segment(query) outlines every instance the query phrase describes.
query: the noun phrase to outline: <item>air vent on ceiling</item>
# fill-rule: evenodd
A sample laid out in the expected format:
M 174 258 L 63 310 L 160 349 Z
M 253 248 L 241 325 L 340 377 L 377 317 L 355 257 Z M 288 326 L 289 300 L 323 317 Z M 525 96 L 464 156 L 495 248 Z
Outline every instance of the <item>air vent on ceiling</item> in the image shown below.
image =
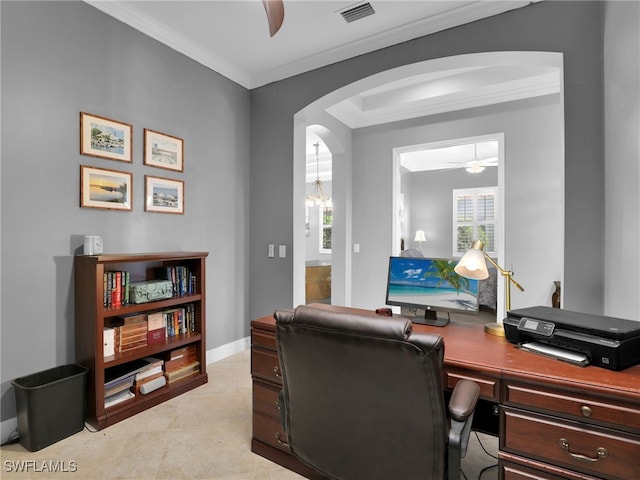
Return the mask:
M 375 11 L 370 3 L 366 2 L 348 8 L 344 10 L 339 12 L 345 20 L 346 22 L 350 23 L 375 13 Z

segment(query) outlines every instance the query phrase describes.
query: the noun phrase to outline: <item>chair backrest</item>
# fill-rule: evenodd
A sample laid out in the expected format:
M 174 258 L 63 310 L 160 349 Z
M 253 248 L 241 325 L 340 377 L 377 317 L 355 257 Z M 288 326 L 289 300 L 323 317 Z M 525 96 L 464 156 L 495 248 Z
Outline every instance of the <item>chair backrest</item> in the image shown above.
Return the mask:
M 408 319 L 334 311 L 330 308 L 301 306 L 294 310 L 275 311 L 277 344 L 283 379 L 283 415 L 290 448 L 294 454 L 329 478 L 350 479 L 443 479 L 446 469 L 446 446 L 448 430 L 441 379 L 444 344 L 441 336 L 412 333 L 412 325 Z

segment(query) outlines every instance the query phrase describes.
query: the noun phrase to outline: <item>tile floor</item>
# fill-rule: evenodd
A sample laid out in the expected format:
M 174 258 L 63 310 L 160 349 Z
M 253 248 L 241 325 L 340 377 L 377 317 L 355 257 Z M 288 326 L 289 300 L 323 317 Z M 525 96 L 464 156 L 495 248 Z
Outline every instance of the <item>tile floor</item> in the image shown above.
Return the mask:
M 117 424 L 97 432 L 85 430 L 36 452 L 30 452 L 18 444 L 1 447 L 0 454 L 2 464 L 0 476 L 3 480 L 32 479 L 36 480 L 59 479 L 107 480 L 124 479 L 139 480 L 166 479 L 283 480 L 303 478 L 255 454 L 250 452 L 251 427 L 251 397 L 250 354 L 248 350 L 208 366 L 209 380 L 207 384 Z M 480 469 L 497 462 L 478 447 L 476 437 L 472 434 L 472 443 L 462 466 L 468 480 L 477 479 Z M 497 438 L 481 435 L 483 445 L 495 455 L 497 448 Z M 484 473 L 481 480 L 497 479 L 497 468 L 492 468 Z M 58 468 L 56 472 L 46 471 Z

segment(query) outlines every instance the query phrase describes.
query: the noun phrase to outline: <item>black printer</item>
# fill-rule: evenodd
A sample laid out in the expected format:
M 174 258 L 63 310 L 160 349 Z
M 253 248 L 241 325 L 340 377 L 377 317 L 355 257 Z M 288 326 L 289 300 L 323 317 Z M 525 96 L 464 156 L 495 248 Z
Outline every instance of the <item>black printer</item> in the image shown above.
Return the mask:
M 543 352 L 548 345 L 549 350 L 559 349 L 583 355 L 585 359 L 585 363 L 617 371 L 640 363 L 640 322 L 612 317 L 595 315 L 542 306 L 510 310 L 503 322 L 507 341 L 521 346 L 538 345 Z

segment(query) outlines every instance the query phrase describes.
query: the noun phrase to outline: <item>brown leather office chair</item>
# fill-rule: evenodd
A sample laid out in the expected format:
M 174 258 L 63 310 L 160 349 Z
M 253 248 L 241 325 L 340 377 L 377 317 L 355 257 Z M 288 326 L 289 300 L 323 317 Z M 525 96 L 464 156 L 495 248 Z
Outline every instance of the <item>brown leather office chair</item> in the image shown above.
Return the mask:
M 465 455 L 475 405 L 479 394 L 479 385 L 466 380 L 458 383 L 449 402 L 449 416 L 445 408 L 442 383 L 443 341 L 439 335 L 412 333 L 412 323 L 407 319 L 331 311 L 331 307 L 300 306 L 294 310 L 279 310 L 275 312 L 277 345 L 284 386 L 280 394 L 281 418 L 291 452 L 326 478 L 339 479 L 444 479 L 459 479 L 461 458 Z

